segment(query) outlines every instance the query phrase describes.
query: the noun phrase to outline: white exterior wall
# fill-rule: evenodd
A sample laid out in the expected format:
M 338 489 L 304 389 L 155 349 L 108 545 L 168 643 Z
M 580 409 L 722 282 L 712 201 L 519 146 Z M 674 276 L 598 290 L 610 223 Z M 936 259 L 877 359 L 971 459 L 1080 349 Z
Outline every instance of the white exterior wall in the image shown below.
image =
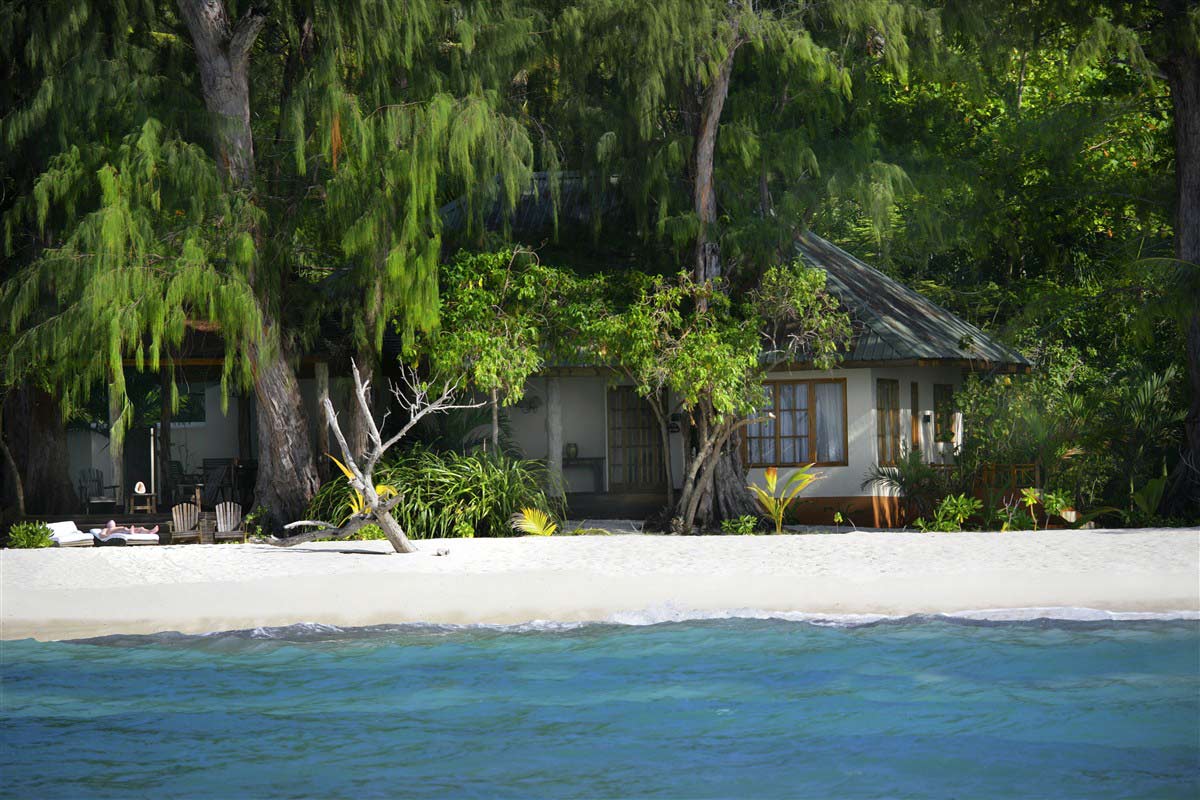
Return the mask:
M 607 457 L 607 379 L 602 376 L 560 377 L 562 408 L 563 444 L 577 444 L 579 458 Z M 537 407 L 529 410 L 512 405 L 501 410 L 506 416 L 514 440 L 526 458 L 542 460 L 547 459 L 546 398 L 546 378 L 534 377 L 526 385 L 526 399 Z M 590 468 L 570 467 L 563 470 L 568 492 L 583 492 L 606 491 L 606 486 L 595 487 L 594 473 Z M 603 473 L 607 483 L 607 468 Z
M 861 486 L 867 470 L 876 463 L 876 379 L 895 379 L 900 385 L 901 438 L 906 452 L 912 443 L 911 383 L 918 383 L 921 419 L 928 413 L 930 422 L 922 422 L 921 447 L 927 460 L 938 462 L 950 460 L 954 445 L 934 443 L 933 384 L 950 384 L 957 390 L 962 384 L 962 370 L 956 366 L 858 368 L 771 373 L 771 380 L 839 379 L 846 381 L 847 443 L 847 465 L 815 468 L 819 480 L 806 489 L 803 496 L 836 498 L 870 496 L 881 492 Z M 577 443 L 580 457 L 607 457 L 607 392 L 610 382 L 603 376 L 561 377 L 564 443 Z M 514 439 L 529 459 L 546 459 L 546 385 L 544 377 L 535 377 L 527 385 L 526 397 L 539 399 L 531 410 L 512 407 L 505 410 Z M 591 470 L 572 468 L 565 471 L 569 492 L 595 492 Z M 683 433 L 670 434 L 672 473 L 676 489 L 682 486 Z M 750 479 L 762 484 L 763 468 L 750 469 Z M 962 441 L 961 417 L 957 414 L 955 443 Z M 782 468 L 780 479 L 785 480 L 792 470 Z
M 109 436 L 89 429 L 79 428 L 67 429 L 66 436 L 72 486 L 78 486 L 80 471 L 86 468 L 97 468 L 101 471 L 103 485 L 112 485 L 112 472 L 109 451 Z
M 205 422 L 171 422 L 171 460 L 182 461 L 184 473 L 200 473 L 205 458 L 225 458 L 236 457 L 238 453 L 238 396 L 229 396 L 227 412 L 223 413 L 221 406 L 221 388 L 219 383 L 205 383 L 204 387 L 205 399 Z M 192 384 L 192 390 L 196 390 L 199 386 Z
M 942 461 L 949 460 L 954 445 L 935 445 L 933 425 L 933 384 L 951 384 L 957 389 L 962 385 L 962 372 L 958 367 L 931 367 L 855 368 L 820 371 L 771 372 L 770 380 L 800 380 L 824 378 L 842 379 L 846 381 L 847 441 L 847 466 L 817 467 L 812 471 L 820 478 L 806 489 L 802 496 L 808 498 L 822 497 L 837 498 L 863 496 L 884 493 L 871 487 L 863 489 L 862 484 L 867 470 L 877 462 L 876 380 L 893 379 L 899 381 L 901 434 L 903 449 L 907 451 L 912 442 L 911 383 L 918 382 L 920 413 L 928 412 L 931 420 L 921 431 L 921 446 L 927 460 Z M 763 485 L 763 468 L 750 469 L 750 480 Z M 961 415 L 956 415 L 956 442 L 961 441 Z M 780 481 L 786 480 L 794 470 L 780 468 Z

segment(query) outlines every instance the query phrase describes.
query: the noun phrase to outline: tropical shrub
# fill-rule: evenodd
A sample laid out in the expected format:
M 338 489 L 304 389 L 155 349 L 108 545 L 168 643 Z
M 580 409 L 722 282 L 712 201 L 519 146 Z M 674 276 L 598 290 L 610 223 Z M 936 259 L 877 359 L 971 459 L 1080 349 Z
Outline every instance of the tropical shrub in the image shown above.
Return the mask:
M 934 512 L 940 499 L 957 490 L 964 492 L 969 491 L 969 479 L 966 487 L 959 486 L 964 481 L 957 480 L 954 472 L 938 469 L 925 461 L 920 450 L 911 450 L 902 454 L 895 465 L 872 465 L 866 472 L 861 488 L 865 490 L 873 486 L 880 489 L 894 493 L 902 498 L 909 518 L 926 517 Z
M 914 521 L 914 525 L 923 532 L 948 532 L 961 531 L 967 520 L 981 511 L 983 507 L 982 501 L 964 494 L 945 496 L 936 509 L 932 521 L 927 522 L 924 518 L 918 518 Z
M 755 533 L 758 525 L 758 519 L 751 515 L 743 515 L 738 517 L 722 520 L 721 525 L 721 529 L 723 533 L 731 535 L 751 535 Z
M 536 508 L 561 516 L 562 508 L 548 498 L 545 489 L 548 478 L 544 466 L 536 462 L 482 453 L 437 453 L 420 447 L 398 453 L 376 467 L 374 477 L 380 484 L 396 488 L 401 498 L 392 513 L 411 539 L 461 538 L 515 535 L 510 523 L 513 515 L 523 508 Z M 355 493 L 345 478 L 339 478 L 325 483 L 310 503 L 306 516 L 341 525 L 352 516 L 356 500 Z
M 17 523 L 12 526 L 8 533 L 8 547 L 16 549 L 29 549 L 50 547 L 53 543 L 49 527 L 45 523 L 33 521 Z
M 765 512 L 774 521 L 776 534 L 781 534 L 784 517 L 788 508 L 800 492 L 817 479 L 811 472 L 813 464 L 794 470 L 777 495 L 778 471 L 775 467 L 766 468 L 764 476 L 766 484 L 765 489 L 754 484 L 748 486 Z

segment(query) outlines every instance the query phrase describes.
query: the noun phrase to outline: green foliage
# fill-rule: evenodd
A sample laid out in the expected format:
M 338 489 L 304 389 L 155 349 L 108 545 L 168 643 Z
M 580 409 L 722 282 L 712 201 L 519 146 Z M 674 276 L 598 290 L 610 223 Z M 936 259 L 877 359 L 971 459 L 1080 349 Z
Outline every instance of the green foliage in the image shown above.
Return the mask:
M 782 487 L 778 487 L 777 494 L 778 470 L 774 467 L 769 467 L 764 471 L 765 489 L 753 483 L 747 487 L 753 492 L 759 504 L 774 523 L 776 535 L 782 533 L 783 520 L 788 508 L 799 494 L 816 480 L 817 476 L 812 473 L 813 463 L 794 470 Z
M 923 517 L 915 520 L 914 525 L 923 532 L 948 532 L 961 531 L 967 520 L 976 515 L 983 509 L 982 501 L 964 494 L 945 496 L 936 508 L 932 521 L 927 522 Z
M 554 511 L 555 507 L 544 491 L 547 477 L 541 463 L 481 453 L 466 455 L 414 449 L 390 457 L 374 470 L 374 479 L 399 489 L 402 500 L 391 512 L 411 539 L 504 536 L 513 535 L 510 523 L 513 514 L 526 507 Z M 343 524 L 353 514 L 354 492 L 345 478 L 325 482 L 306 511 L 309 518 Z
M 920 449 L 905 451 L 894 465 L 872 464 L 865 474 L 861 487 L 865 490 L 872 487 L 900 496 L 904 501 L 910 518 L 924 517 L 933 514 L 940 499 L 956 490 L 965 491 L 970 489 L 969 479 L 965 480 L 956 470 L 939 469 L 925 460 Z
M 752 535 L 756 533 L 758 528 L 759 520 L 755 517 L 751 515 L 742 515 L 742 516 L 722 520 L 721 525 L 722 532 L 728 535 Z
M 466 374 L 470 387 L 485 392 L 496 391 L 505 406 L 521 401 L 527 379 L 542 367 L 550 343 L 557 340 L 559 317 L 566 304 L 574 301 L 577 281 L 571 273 L 542 265 L 533 253 L 520 249 L 507 249 L 492 253 L 470 253 L 462 251 L 442 269 L 441 328 L 424 342 L 435 368 L 449 374 Z
M 247 62 L 253 146 L 249 187 L 230 180 L 225 127 L 215 125 L 199 78 L 195 45 L 176 2 L 65 0 L 7 8 L 0 32 L 0 57 L 12 67 L 0 96 L 0 168 L 6 280 L 0 292 L 0 311 L 14 336 L 4 367 L 8 380 L 21 381 L 36 364 L 47 370 L 68 413 L 98 386 L 112 382 L 119 400 L 125 396 L 122 360 L 153 371 L 180 346 L 193 323 L 220 331 L 222 386 L 228 392 L 252 383 L 259 360 L 312 341 L 320 319 L 342 317 L 354 348 L 378 353 L 386 326 L 394 320 L 404 336 L 435 327 L 443 204 L 462 197 L 459 218 L 465 230 L 476 231 L 492 208 L 509 209 L 528 181 L 536 156 L 520 104 L 512 102 L 512 83 L 540 48 L 532 9 L 504 2 L 368 1 L 298 3 L 270 0 L 253 8 L 267 23 Z M 243 4 L 219 3 L 233 20 L 253 16 Z M 124 416 L 113 432 L 119 437 L 131 421 Z
M 1021 489 L 1021 502 L 1025 505 L 1029 515 L 1033 522 L 1033 529 L 1037 530 L 1037 521 L 1034 509 L 1041 499 L 1041 492 L 1035 487 L 1027 487 Z
M 1145 485 L 1161 472 L 1163 464 L 1177 460 L 1185 409 L 1177 370 L 1172 365 L 1159 374 L 1136 366 L 1114 372 L 1097 371 L 1072 352 L 1062 352 L 1058 359 L 1048 361 L 1045 369 L 1028 378 L 969 382 L 956 398 L 963 408 L 965 426 L 970 432 L 959 455 L 965 469 L 972 472 L 985 463 L 1035 463 L 1041 468 L 1046 486 L 1070 499 L 1067 504 L 1080 510 L 1107 505 L 1127 505 L 1130 484 Z
M 538 508 L 526 507 L 513 514 L 510 523 L 514 530 L 530 535 L 539 536 L 552 536 L 559 528 L 552 516 Z
M 353 538 L 357 540 L 382 540 L 387 538 L 386 535 L 378 525 L 371 524 L 360 527 Z
M 41 522 L 21 522 L 13 525 L 9 530 L 7 536 L 7 547 L 17 549 L 31 549 L 51 547 L 53 543 L 49 527 Z
M 1165 467 L 1162 475 L 1146 481 L 1141 487 L 1136 489 L 1131 478 L 1129 489 L 1130 507 L 1124 516 L 1128 525 L 1139 526 L 1152 525 L 1161 521 L 1158 515 L 1167 486 L 1168 477 Z
M 257 506 L 243 518 L 242 526 L 247 536 L 251 538 L 268 534 L 270 532 L 264 529 L 264 522 L 270 519 L 270 511 L 264 505 Z
M 580 527 L 566 531 L 564 535 L 578 536 L 587 535 L 594 535 L 605 536 L 612 535 L 611 532 L 600 528 L 586 528 Z

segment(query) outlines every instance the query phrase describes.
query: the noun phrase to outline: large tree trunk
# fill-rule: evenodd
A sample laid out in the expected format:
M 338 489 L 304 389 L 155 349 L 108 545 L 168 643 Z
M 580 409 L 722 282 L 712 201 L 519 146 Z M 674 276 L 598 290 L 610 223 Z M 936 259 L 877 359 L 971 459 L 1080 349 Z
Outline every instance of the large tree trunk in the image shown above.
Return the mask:
M 714 475 L 715 512 L 718 519 L 734 519 L 745 515 L 760 516 L 761 512 L 747 486 L 747 471 L 742 458 L 740 436 L 735 433 L 728 440 L 720 455 Z
M 230 22 L 224 0 L 177 0 L 181 15 L 188 28 L 197 60 L 205 103 L 213 118 L 217 161 L 233 186 L 243 189 L 252 187 L 254 173 L 254 150 L 250 119 L 249 94 L 249 53 L 266 20 L 264 12 L 252 6 L 236 24 Z
M 1176 143 L 1177 214 L 1175 230 L 1176 255 L 1178 259 L 1192 265 L 1200 265 L 1200 55 L 1189 42 L 1179 42 L 1175 50 L 1162 63 L 1167 77 L 1173 103 Z M 1185 422 L 1185 434 L 1191 470 L 1188 474 L 1192 487 L 1193 503 L 1198 490 L 1196 470 L 1200 469 L 1200 298 L 1195 298 L 1190 319 L 1185 321 L 1187 365 L 1191 390 L 1190 407 Z M 1183 4 L 1179 4 L 1181 18 Z M 1175 20 L 1182 26 L 1182 18 Z
M 224 0 L 177 0 L 181 15 L 189 31 L 196 56 L 206 108 L 212 113 L 217 161 L 232 188 L 251 191 L 254 178 L 254 151 L 249 102 L 249 53 L 266 20 L 263 10 L 252 5 L 236 23 L 230 21 Z M 272 331 L 272 319 L 264 306 L 263 340 L 250 346 L 259 426 L 259 466 L 255 492 L 257 504 L 266 506 L 274 520 L 297 518 L 319 486 L 309 438 L 309 431 L 295 373 L 288 361 L 278 334 Z M 277 287 L 258 287 L 260 296 L 264 298 Z
M 320 484 L 309 439 L 309 429 L 295 374 L 279 344 L 273 353 L 264 356 L 259 345 L 252 345 L 251 355 L 254 365 L 259 442 L 259 462 L 255 490 L 255 503 L 268 508 L 272 523 L 300 518 Z
M 709 239 L 709 227 L 716 222 L 717 210 L 714 186 L 714 160 L 716 139 L 724 104 L 728 95 L 732 69 L 737 46 L 735 42 L 720 67 L 713 81 L 704 93 L 696 134 L 691 167 L 693 180 L 693 209 L 700 223 L 694 250 L 694 280 L 702 282 L 720 275 L 719 244 Z
M 26 514 L 26 509 L 23 480 L 11 450 L 8 446 L 6 430 L 4 423 L 5 397 L 0 397 L 0 453 L 3 457 L 2 469 L 0 469 L 0 523 L 7 523 L 15 511 L 16 518 L 23 518 Z M 10 501 L 10 494 L 14 499 Z
M 735 37 L 711 84 L 705 89 L 699 115 L 691 164 L 693 197 L 693 210 L 697 215 L 699 226 L 694 249 L 693 279 L 702 282 L 720 277 L 721 271 L 719 243 L 710 238 L 710 229 L 717 220 L 717 209 L 714 184 L 715 146 L 724 105 L 728 96 L 733 65 L 737 50 L 741 43 L 735 32 Z M 690 494 L 694 495 L 689 502 L 681 503 L 683 523 L 689 529 L 697 520 L 702 527 L 711 527 L 719 518 L 719 509 L 716 504 L 719 493 L 712 481 L 715 474 L 718 454 L 714 454 L 712 463 L 700 470 L 699 482 Z M 707 305 L 701 300 L 700 313 L 705 312 Z M 744 474 L 738 480 L 744 483 Z
M 26 513 L 60 513 L 74 511 L 79 503 L 71 478 L 65 430 L 59 404 L 53 396 L 36 387 L 22 385 L 9 393 L 3 415 L 4 435 L 11 460 L 10 467 L 20 479 Z M 5 497 L 17 497 L 17 486 L 11 483 L 5 490 Z

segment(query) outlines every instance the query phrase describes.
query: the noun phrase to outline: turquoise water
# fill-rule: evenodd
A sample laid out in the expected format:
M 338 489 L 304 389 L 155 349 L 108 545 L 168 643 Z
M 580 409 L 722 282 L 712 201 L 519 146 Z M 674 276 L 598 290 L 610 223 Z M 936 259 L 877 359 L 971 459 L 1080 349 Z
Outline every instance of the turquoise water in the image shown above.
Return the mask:
M 0 650 L 3 726 L 0 736 L 0 796 L 16 798 L 239 797 L 675 797 L 1194 798 L 1200 795 L 1200 624 L 1195 621 L 991 623 L 913 619 L 843 627 L 773 619 L 514 629 L 401 626 L 340 631 L 313 626 L 202 636 L 119 637 L 80 643 L 5 642 Z

